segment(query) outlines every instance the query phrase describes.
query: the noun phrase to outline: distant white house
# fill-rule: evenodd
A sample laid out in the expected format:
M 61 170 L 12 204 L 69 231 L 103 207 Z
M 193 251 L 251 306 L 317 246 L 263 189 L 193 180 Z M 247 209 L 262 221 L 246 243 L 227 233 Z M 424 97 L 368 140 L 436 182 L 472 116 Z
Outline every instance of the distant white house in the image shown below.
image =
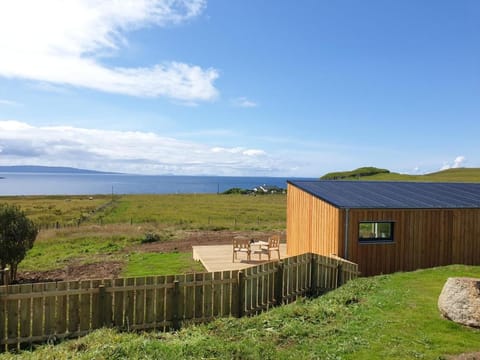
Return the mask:
M 273 185 L 274 186 L 264 184 L 253 188 L 254 193 L 255 192 L 270 193 L 284 193 L 284 189 L 282 189 L 277 186 Z

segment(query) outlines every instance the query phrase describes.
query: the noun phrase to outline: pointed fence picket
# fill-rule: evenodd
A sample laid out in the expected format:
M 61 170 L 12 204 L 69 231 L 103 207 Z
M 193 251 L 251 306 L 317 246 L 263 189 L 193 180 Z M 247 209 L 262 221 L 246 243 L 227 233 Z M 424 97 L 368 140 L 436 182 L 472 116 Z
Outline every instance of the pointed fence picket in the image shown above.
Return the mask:
M 289 303 L 303 296 L 315 296 L 336 288 L 345 282 L 358 276 L 358 265 L 339 258 L 310 254 L 305 254 L 274 261 L 241 270 L 162 276 L 57 282 L 0 286 L 0 352 L 27 347 L 34 343 L 56 341 L 60 339 L 81 336 L 101 327 L 112 327 L 122 330 L 174 330 L 190 323 L 204 323 L 219 317 L 254 315 L 278 305 Z

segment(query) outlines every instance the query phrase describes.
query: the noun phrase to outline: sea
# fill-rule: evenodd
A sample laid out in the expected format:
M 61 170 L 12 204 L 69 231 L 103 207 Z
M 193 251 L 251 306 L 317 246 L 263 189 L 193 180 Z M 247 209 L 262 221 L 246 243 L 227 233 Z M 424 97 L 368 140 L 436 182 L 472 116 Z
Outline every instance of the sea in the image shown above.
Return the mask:
M 0 196 L 41 195 L 88 195 L 111 194 L 180 194 L 221 193 L 232 188 L 251 189 L 263 185 L 277 186 L 286 190 L 288 180 L 313 180 L 306 178 L 264 177 L 197 176 L 151 175 L 109 174 L 48 173 L 0 173 Z

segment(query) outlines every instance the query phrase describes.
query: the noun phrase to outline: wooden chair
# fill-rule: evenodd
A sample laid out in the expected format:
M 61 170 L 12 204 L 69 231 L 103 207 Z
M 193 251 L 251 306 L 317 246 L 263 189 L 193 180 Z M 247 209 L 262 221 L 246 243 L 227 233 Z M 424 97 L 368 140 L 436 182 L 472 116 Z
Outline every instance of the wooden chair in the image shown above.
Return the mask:
M 276 251 L 278 256 L 278 260 L 280 260 L 280 236 L 278 235 L 273 235 L 268 238 L 268 244 L 266 247 L 266 248 L 268 255 L 268 260 L 272 259 L 271 258 L 271 253 L 272 251 Z
M 242 252 L 246 253 L 247 255 L 247 260 L 250 261 L 251 253 L 250 243 L 250 239 L 243 237 L 234 237 L 233 242 L 233 253 L 232 262 L 235 262 L 235 259 L 237 259 L 237 253 Z
M 280 236 L 278 235 L 273 235 L 268 238 L 268 241 L 261 245 L 259 249 L 254 251 L 254 253 L 259 255 L 259 260 L 261 259 L 261 255 L 266 254 L 268 257 L 269 262 L 271 259 L 271 253 L 272 251 L 276 251 L 278 255 L 278 260 L 280 260 L 280 254 L 279 250 L 280 244 Z

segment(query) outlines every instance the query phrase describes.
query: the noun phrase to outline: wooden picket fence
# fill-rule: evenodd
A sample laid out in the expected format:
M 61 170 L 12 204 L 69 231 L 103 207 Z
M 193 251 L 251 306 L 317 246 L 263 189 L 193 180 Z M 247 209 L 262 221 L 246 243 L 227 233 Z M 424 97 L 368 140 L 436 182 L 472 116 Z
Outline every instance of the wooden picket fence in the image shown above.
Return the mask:
M 114 327 L 121 330 L 158 330 L 163 331 L 179 329 L 182 325 L 207 322 L 219 317 L 239 317 L 256 314 L 276 306 L 294 301 L 301 296 L 314 296 L 336 288 L 347 281 L 357 277 L 358 271 L 357 265 L 339 258 L 327 257 L 314 254 L 305 254 L 287 258 L 279 262 L 270 262 L 242 270 L 162 276 L 40 283 L 4 286 L 0 286 L 0 350 L 5 351 L 28 347 L 33 343 L 52 342 L 65 338 L 81 336 L 101 327 Z

